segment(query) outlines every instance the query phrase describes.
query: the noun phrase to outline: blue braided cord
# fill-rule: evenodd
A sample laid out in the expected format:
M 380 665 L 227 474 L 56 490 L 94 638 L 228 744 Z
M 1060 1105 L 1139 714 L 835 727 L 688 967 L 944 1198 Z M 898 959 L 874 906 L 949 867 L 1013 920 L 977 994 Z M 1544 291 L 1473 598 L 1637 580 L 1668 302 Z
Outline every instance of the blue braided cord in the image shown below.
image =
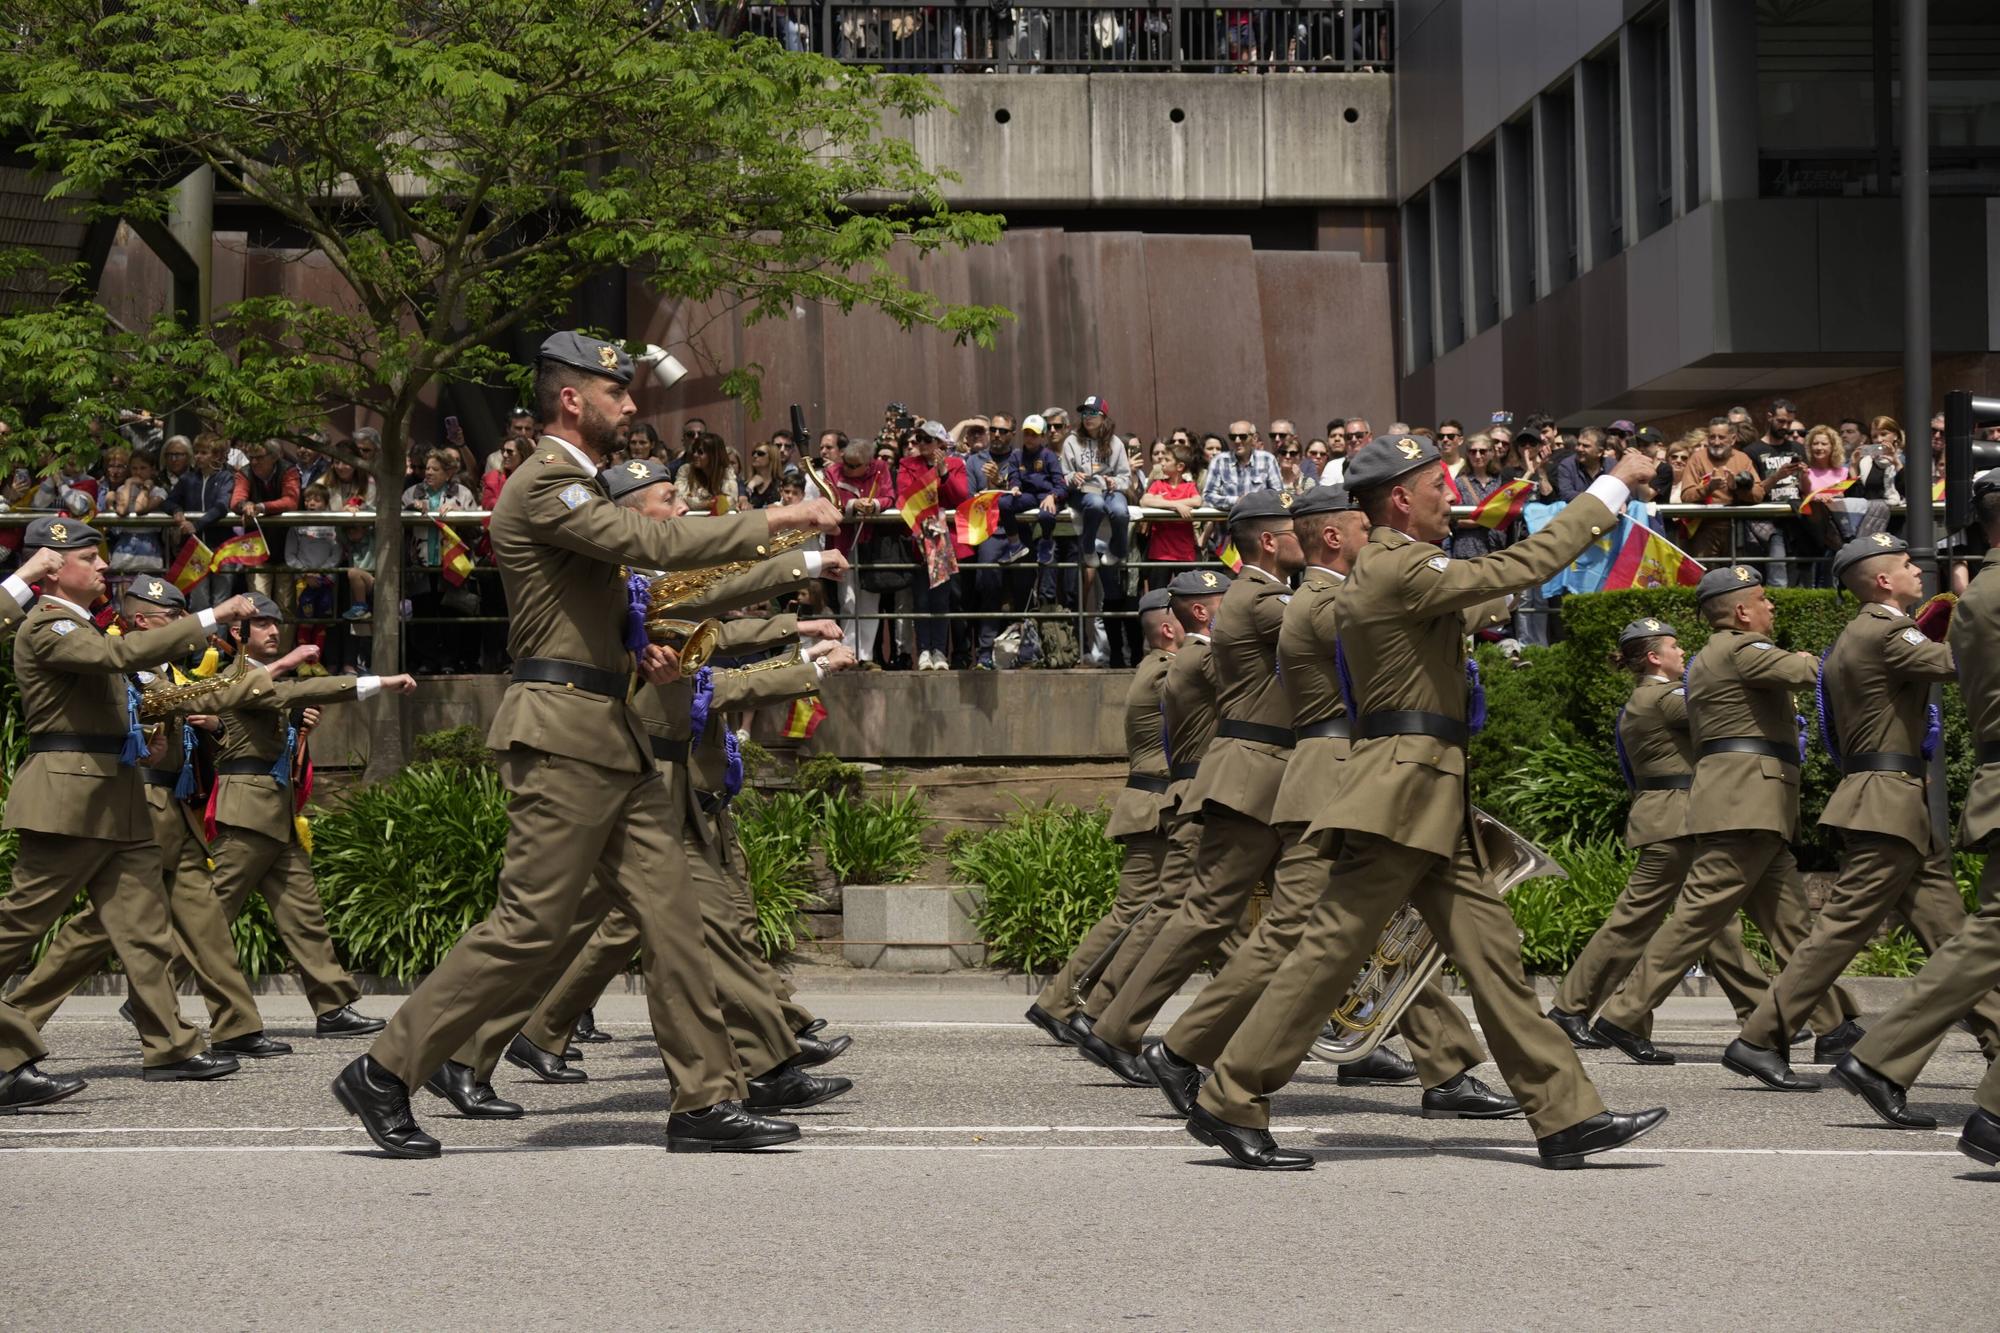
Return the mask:
M 1934 757 L 1941 739 L 1942 727 L 1941 709 L 1935 703 L 1926 707 L 1926 728 L 1921 747 L 1921 755 L 1926 761 Z
M 1815 681 L 1815 706 L 1823 743 L 1837 768 L 1843 767 L 1839 738 L 1828 702 L 1825 687 L 1826 659 L 1833 649 L 1830 645 L 1821 655 Z M 1805 756 L 1805 717 L 1799 717 L 1800 731 L 1801 763 Z
M 128 717 L 127 733 L 120 755 L 120 763 L 125 766 L 137 767 L 143 760 L 146 748 L 143 730 L 140 720 L 140 692 L 138 687 L 129 677 L 125 680 Z
M 1465 664 L 1468 686 L 1468 709 L 1467 722 L 1469 731 L 1477 735 L 1486 725 L 1486 702 L 1481 673 L 1476 659 L 1468 657 Z
M 1335 654 L 1335 664 L 1344 708 L 1348 717 L 1358 719 L 1355 690 L 1344 652 L 1344 646 L 1340 638 L 1336 635 Z
M 737 736 L 733 731 L 725 730 L 725 772 L 724 789 L 727 796 L 732 798 L 739 794 L 744 784 L 745 772 Z
M 645 576 L 634 573 L 627 577 L 628 605 L 623 643 L 626 648 L 636 654 L 642 653 L 648 645 L 645 623 L 649 602 L 648 594 L 650 582 Z
M 1636 791 L 1636 781 L 1622 735 L 1622 725 L 1626 715 L 1626 709 L 1621 707 L 1614 725 L 1614 748 L 1619 768 L 1628 791 Z
M 694 693 L 691 703 L 692 745 L 698 746 L 704 734 L 709 717 L 713 693 L 713 669 L 705 666 L 697 670 L 694 677 Z
M 292 756 L 297 737 L 297 726 L 288 725 L 283 751 L 269 772 L 281 787 L 290 785 Z
M 195 760 L 195 730 L 191 723 L 184 721 L 181 728 L 182 736 L 183 761 L 172 793 L 176 800 L 183 801 L 191 799 L 194 794 L 196 783 Z

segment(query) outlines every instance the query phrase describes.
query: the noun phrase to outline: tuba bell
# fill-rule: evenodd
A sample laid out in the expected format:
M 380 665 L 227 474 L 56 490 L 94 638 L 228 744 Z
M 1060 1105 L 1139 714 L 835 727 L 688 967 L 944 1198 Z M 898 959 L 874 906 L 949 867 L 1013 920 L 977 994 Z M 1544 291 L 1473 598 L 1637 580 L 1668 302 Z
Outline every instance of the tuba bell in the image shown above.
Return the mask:
M 680 655 L 682 671 L 696 671 L 708 662 L 716 649 L 721 627 L 715 618 L 691 620 L 675 613 L 679 608 L 701 599 L 714 585 L 805 544 L 818 534 L 806 531 L 788 531 L 770 539 L 768 555 L 756 559 L 728 562 L 695 570 L 671 571 L 657 576 L 649 582 L 645 629 L 650 642 L 674 647 Z
M 1351 1063 L 1368 1055 L 1383 1039 L 1420 989 L 1441 971 L 1444 958 L 1420 912 L 1405 901 L 1384 926 L 1371 957 L 1311 1049 L 1315 1058 L 1333 1064 Z M 1502 898 L 1527 879 L 1547 877 L 1567 879 L 1566 871 L 1545 851 L 1477 807 L 1472 807 L 1472 825 L 1489 885 Z

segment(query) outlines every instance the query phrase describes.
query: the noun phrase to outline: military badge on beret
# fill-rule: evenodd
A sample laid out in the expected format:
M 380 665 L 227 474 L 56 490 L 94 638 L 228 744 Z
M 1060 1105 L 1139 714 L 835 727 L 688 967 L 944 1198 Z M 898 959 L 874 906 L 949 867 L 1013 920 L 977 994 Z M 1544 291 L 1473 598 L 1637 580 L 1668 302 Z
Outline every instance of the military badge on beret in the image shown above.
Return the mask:
M 617 347 L 606 344 L 599 347 L 597 351 L 600 366 L 607 371 L 617 369 L 619 356 Z

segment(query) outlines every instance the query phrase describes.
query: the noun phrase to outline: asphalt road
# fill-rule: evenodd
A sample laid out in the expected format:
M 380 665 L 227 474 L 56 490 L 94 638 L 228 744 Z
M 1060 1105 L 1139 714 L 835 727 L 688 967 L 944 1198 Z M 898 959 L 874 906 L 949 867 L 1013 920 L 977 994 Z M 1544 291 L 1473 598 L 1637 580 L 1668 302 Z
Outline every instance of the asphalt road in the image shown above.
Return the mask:
M 326 1088 L 360 1044 L 309 1038 L 301 1000 L 265 998 L 270 1029 L 300 1050 L 213 1084 L 142 1084 L 135 1041 L 107 1000 L 75 999 L 50 1025 L 51 1067 L 92 1079 L 85 1093 L 46 1114 L 0 1119 L 0 1213 L 7 1241 L 4 1327 L 547 1328 L 554 1324 L 698 1329 L 1193 1328 L 1545 1328 L 1560 1320 L 1595 1329 L 1993 1327 L 1989 1245 L 2000 1180 L 1952 1148 L 1982 1064 L 1969 1038 L 1954 1033 L 1912 1098 L 1947 1127 L 1934 1134 L 1888 1130 L 1842 1091 L 1782 1095 L 1748 1086 L 1715 1063 L 1729 1034 L 1718 1001 L 1670 1000 L 1655 1037 L 1683 1063 L 1644 1069 L 1602 1052 L 1583 1055 L 1612 1107 L 1669 1106 L 1673 1118 L 1643 1144 L 1577 1173 L 1540 1170 L 1524 1122 L 1437 1122 L 1416 1117 L 1417 1088 L 1338 1090 L 1328 1067 L 1309 1065 L 1278 1104 L 1280 1141 L 1313 1146 L 1321 1162 L 1311 1173 L 1271 1176 L 1235 1171 L 1183 1134 L 1157 1091 L 1123 1087 L 1023 1023 L 1014 996 L 838 993 L 818 1006 L 857 1043 L 830 1071 L 855 1078 L 854 1094 L 798 1116 L 808 1133 L 799 1150 L 754 1156 L 671 1156 L 662 1149 L 667 1088 L 637 1000 L 620 997 L 599 1012 L 619 1041 L 586 1049 L 587 1085 L 550 1088 L 504 1066 L 498 1090 L 529 1108 L 519 1122 L 467 1122 L 420 1094 L 418 1117 L 447 1147 L 433 1163 L 381 1159 Z

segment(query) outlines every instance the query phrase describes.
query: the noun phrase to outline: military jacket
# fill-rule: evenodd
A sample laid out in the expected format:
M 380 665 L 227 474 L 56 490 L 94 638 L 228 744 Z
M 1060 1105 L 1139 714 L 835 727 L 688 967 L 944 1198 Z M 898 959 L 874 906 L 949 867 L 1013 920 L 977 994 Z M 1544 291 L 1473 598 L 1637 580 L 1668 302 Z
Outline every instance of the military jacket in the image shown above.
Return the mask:
M 253 761 L 272 768 L 285 753 L 287 740 L 300 709 L 350 701 L 357 695 L 359 677 L 327 676 L 316 678 L 283 680 L 267 691 L 241 699 L 232 706 L 218 710 L 224 729 L 218 745 L 218 765 L 239 761 Z M 215 824 L 246 829 L 283 842 L 295 837 L 295 787 L 304 774 L 293 768 L 284 784 L 271 774 L 218 774 L 213 801 Z
M 660 523 L 611 503 L 596 476 L 581 466 L 556 439 L 544 436 L 534 456 L 520 466 L 497 500 L 488 531 L 509 606 L 508 650 L 513 659 L 551 658 L 623 676 L 632 674 L 633 658 L 623 642 L 629 605 L 625 568 L 686 569 L 769 554 L 768 520 L 754 509 L 720 517 Z M 643 772 L 653 761 L 644 731 L 623 694 L 613 697 L 562 684 L 516 681 L 509 686 L 489 732 L 488 745 L 499 751 L 521 746 L 625 772 Z
M 1334 595 L 1341 642 L 1361 721 L 1375 713 L 1410 710 L 1464 721 L 1468 706 L 1466 629 L 1469 615 L 1488 616 L 1495 598 L 1541 583 L 1561 570 L 1614 522 L 1609 510 L 1599 498 L 1586 494 L 1571 502 L 1541 531 L 1500 551 L 1470 559 L 1450 559 L 1438 548 L 1387 526 L 1374 527 L 1347 580 Z M 1324 803 L 1307 830 L 1313 835 L 1339 829 L 1364 832 L 1448 858 L 1467 835 L 1466 749 L 1431 735 L 1397 734 L 1353 741 L 1337 799 Z
M 1346 576 L 1316 565 L 1305 570 L 1299 589 L 1286 609 L 1277 652 L 1280 682 L 1298 728 L 1346 716 L 1335 663 L 1334 595 Z M 1299 737 L 1272 806 L 1272 825 L 1309 824 L 1330 796 L 1351 744 L 1346 736 Z
M 1842 630 L 1825 661 L 1824 692 L 1841 756 L 1886 753 L 1921 758 L 1930 685 L 1955 679 L 1952 649 L 1925 636 L 1907 614 L 1882 604 L 1869 604 Z M 1898 771 L 1846 771 L 1819 819 L 1821 826 L 1895 836 L 1926 852 L 1934 851 L 1938 840 L 1928 804 L 1925 779 Z
M 1693 753 L 1686 693 L 1681 683 L 1650 676 L 1638 680 L 1618 721 L 1618 734 L 1632 777 L 1639 780 L 1690 776 L 1693 771 Z M 1634 791 L 1624 832 L 1626 846 L 1635 848 L 1688 836 L 1690 787 Z
M 1198 807 L 1189 807 L 1184 798 L 1211 743 L 1217 715 L 1215 682 L 1208 634 L 1190 634 L 1169 665 L 1162 691 L 1162 725 L 1172 784 L 1169 795 L 1176 811 L 1198 815 Z
M 728 849 L 726 843 L 732 833 L 723 812 L 728 807 L 712 805 L 712 797 L 726 790 L 726 712 L 754 709 L 814 695 L 818 689 L 819 673 L 813 665 L 794 656 L 755 663 L 750 666 L 717 673 L 711 720 L 699 745 L 693 748 L 688 769 L 690 791 L 694 798 L 688 818 L 702 840 L 726 861 Z M 711 804 L 704 806 L 702 798 L 711 798 Z
M 1956 659 L 1958 679 L 1974 742 L 1978 746 L 2000 745 L 2000 571 L 2000 548 L 1986 554 L 1975 577 L 1954 607 L 1947 640 Z M 1960 830 L 1961 845 L 1969 850 L 1985 850 L 2000 828 L 2000 762 L 1980 762 L 1974 772 L 1963 808 Z
M 1158 782 L 1163 788 L 1158 791 L 1132 786 L 1122 787 L 1105 828 L 1106 836 L 1115 839 L 1158 832 L 1173 804 L 1162 733 L 1162 700 L 1167 673 L 1175 653 L 1157 648 L 1146 655 L 1137 666 L 1125 701 L 1125 737 L 1130 775 Z
M 10 590 L 0 586 L 0 643 L 12 637 L 22 625 L 27 614 L 22 604 Z
M 1686 699 L 1695 749 L 1695 779 L 1690 801 L 1689 831 L 1696 835 L 1745 830 L 1773 831 L 1790 841 L 1797 836 L 1800 776 L 1795 691 L 1812 689 L 1817 679 L 1816 664 L 1757 635 L 1735 630 L 1716 630 L 1688 667 Z M 1747 753 L 1700 754 L 1703 744 L 1728 737 L 1765 740 L 1785 757 Z
M 1212 803 L 1267 822 L 1292 747 L 1220 734 L 1222 721 L 1241 722 L 1291 730 L 1292 712 L 1277 679 L 1277 642 L 1291 592 L 1290 584 L 1247 565 L 1223 596 L 1211 634 L 1211 658 L 1217 693 L 1218 727 L 1184 800 L 1193 809 Z
M 192 702 L 185 712 L 220 716 L 226 710 L 239 707 L 271 693 L 276 685 L 264 667 L 246 664 L 243 671 L 230 670 L 214 680 L 214 691 Z M 186 757 L 181 719 L 177 717 L 164 725 L 162 732 L 165 744 L 159 761 L 146 766 L 177 781 Z M 145 788 L 147 803 L 156 815 L 168 809 L 173 802 L 172 787 L 149 782 Z M 138 675 L 142 689 L 171 688 L 174 684 L 171 668 L 163 664 Z

